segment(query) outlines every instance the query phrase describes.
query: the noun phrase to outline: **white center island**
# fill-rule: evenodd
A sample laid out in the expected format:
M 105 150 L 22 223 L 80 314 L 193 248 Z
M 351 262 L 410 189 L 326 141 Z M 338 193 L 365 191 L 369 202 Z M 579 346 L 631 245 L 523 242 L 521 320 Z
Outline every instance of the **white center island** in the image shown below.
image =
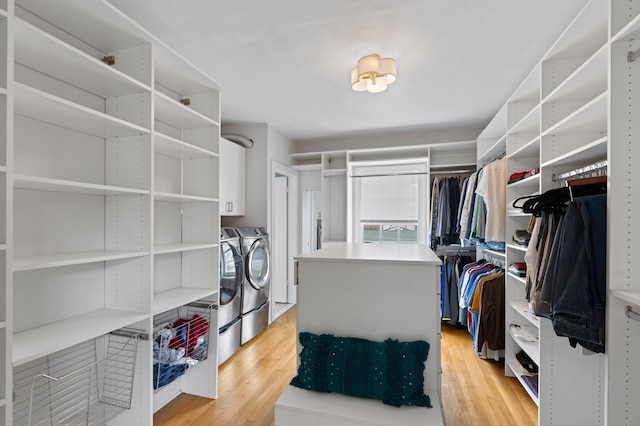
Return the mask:
M 424 381 L 425 391 L 430 397 L 433 408 L 406 406 L 396 408 L 384 404 L 380 401 L 309 391 L 289 386 L 276 403 L 275 414 L 277 426 L 308 424 L 321 425 L 348 425 L 355 424 L 386 425 L 428 425 L 443 424 L 440 394 L 440 260 L 427 246 L 411 244 L 345 244 L 332 245 L 317 251 L 296 257 L 296 283 L 298 287 L 297 320 L 297 331 L 318 334 L 328 333 L 338 336 L 358 337 L 376 341 L 383 341 L 389 338 L 401 341 L 426 340 L 430 345 L 429 355 L 425 364 Z

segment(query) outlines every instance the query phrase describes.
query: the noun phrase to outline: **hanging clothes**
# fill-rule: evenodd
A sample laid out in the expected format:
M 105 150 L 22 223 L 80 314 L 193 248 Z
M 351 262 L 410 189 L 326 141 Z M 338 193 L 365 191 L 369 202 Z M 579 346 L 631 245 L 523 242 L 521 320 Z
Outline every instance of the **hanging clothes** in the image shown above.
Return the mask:
M 474 348 L 478 353 L 488 357 L 496 358 L 500 357 L 497 353 L 492 356 L 488 353 L 503 350 L 505 345 L 504 338 L 505 321 L 504 294 L 504 269 L 500 266 L 480 260 L 464 267 L 458 283 L 459 291 L 459 318 L 465 318 L 465 324 L 470 334 Z
M 434 250 L 440 245 L 449 245 L 459 243 L 458 220 L 458 213 L 461 196 L 460 191 L 461 186 L 460 177 L 451 177 L 439 178 L 437 177 L 433 179 L 431 187 L 430 220 L 430 246 Z
M 486 208 L 486 214 L 484 224 L 484 241 L 504 241 L 506 232 L 506 191 L 507 159 L 503 158 L 490 163 L 484 168 L 476 189 L 476 194 L 481 196 Z
M 469 220 L 473 213 L 473 209 L 475 193 L 475 187 L 476 187 L 478 171 L 476 171 L 469 177 L 466 185 L 465 190 L 464 200 L 460 214 L 459 227 L 460 231 L 459 232 L 461 239 L 469 240 L 469 236 L 467 232 Z
M 567 336 L 572 347 L 579 345 L 591 351 L 605 353 L 606 261 L 606 219 L 607 205 L 606 184 L 597 183 L 551 190 L 536 196 L 523 197 L 515 201 L 513 206 L 534 215 L 536 219 L 531 242 L 525 256 L 527 267 L 533 267 L 527 274 L 526 282 L 528 298 L 536 314 L 551 320 L 555 333 L 560 336 Z M 517 202 L 526 200 L 520 207 Z
M 439 257 L 442 261 L 441 286 L 441 320 L 446 322 L 451 325 L 457 325 L 459 322 L 459 303 L 458 282 L 464 266 L 474 261 L 471 255 L 444 255 Z
M 506 212 L 504 207 L 506 203 L 506 184 L 507 162 L 506 158 L 501 158 L 488 164 L 470 176 L 469 180 L 464 187 L 461 196 L 462 203 L 458 213 L 459 231 L 460 239 L 468 240 L 477 245 L 482 245 L 493 250 L 504 251 L 505 247 L 506 221 Z

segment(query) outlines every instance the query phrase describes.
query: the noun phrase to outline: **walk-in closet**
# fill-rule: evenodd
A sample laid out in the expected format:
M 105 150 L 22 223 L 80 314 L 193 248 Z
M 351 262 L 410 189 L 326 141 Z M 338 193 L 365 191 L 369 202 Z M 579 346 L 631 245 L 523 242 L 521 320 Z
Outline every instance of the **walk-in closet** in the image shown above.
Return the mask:
M 359 120 L 335 137 L 290 137 L 263 120 L 256 124 L 236 115 L 224 125 L 252 143 L 247 148 L 221 138 L 225 94 L 220 83 L 131 17 L 152 6 L 121 0 L 0 0 L 0 425 L 142 425 L 161 424 L 206 424 L 209 409 L 224 412 L 227 400 L 243 404 L 217 418 L 231 424 L 240 411 L 247 423 L 267 418 L 255 412 L 273 412 L 281 392 L 288 387 L 298 364 L 295 302 L 299 304 L 303 327 L 335 323 L 346 336 L 359 319 L 367 333 L 379 319 L 389 318 L 373 332 L 436 340 L 426 361 L 436 425 L 453 412 L 479 413 L 472 397 L 454 387 L 474 380 L 470 359 L 455 356 L 456 350 L 470 353 L 486 383 L 495 379 L 501 398 L 485 403 L 483 420 L 496 405 L 496 418 L 508 423 L 519 416 L 539 425 L 640 426 L 640 271 L 635 264 L 640 233 L 640 0 L 585 0 L 506 97 L 476 129 L 466 122 L 430 123 L 429 132 L 415 126 L 372 130 L 363 137 Z M 279 263 L 289 311 L 274 312 L 273 289 L 269 295 L 267 330 L 223 363 L 218 359 L 221 214 L 235 226 L 260 226 L 287 260 Z M 392 74 L 367 75 L 367 79 L 391 78 L 386 94 L 352 93 L 362 82 L 347 83 L 350 69 L 344 68 L 345 91 L 369 102 L 356 108 L 403 115 L 392 107 L 393 90 L 411 87 L 418 94 L 416 81 L 434 79 L 424 71 L 407 85 L 410 63 L 399 61 Z M 427 268 L 408 273 L 411 256 L 401 253 L 388 268 L 376 256 L 366 257 L 366 265 L 344 266 L 352 242 L 376 251 L 381 245 L 429 249 Z M 230 52 L 218 62 L 238 61 L 237 68 L 256 68 L 252 84 L 272 87 L 269 108 L 294 96 L 278 89 L 274 80 L 295 80 L 270 69 L 259 70 L 260 58 L 249 55 L 244 63 Z M 287 176 L 286 208 L 275 209 L 276 175 Z M 244 33 L 229 22 L 228 35 L 249 45 L 270 34 Z M 346 52 L 332 52 L 323 44 L 304 39 L 305 48 L 337 60 Z M 297 299 L 299 270 L 303 281 L 315 283 L 311 299 Z M 361 196 L 384 191 L 395 194 L 396 206 Z M 286 237 L 275 236 L 276 213 L 286 211 Z M 294 20 L 299 17 L 292 6 L 264 18 Z M 339 415 L 376 416 L 346 402 Z M 320 97 L 309 95 L 308 103 L 294 106 L 321 121 L 312 108 Z M 326 265 L 313 258 L 322 247 L 335 250 Z M 271 25 L 283 46 L 293 40 L 279 25 Z M 308 61 L 288 56 L 280 61 L 295 69 Z M 261 395 L 240 389 L 258 382 L 267 390 Z M 294 404 L 285 409 L 294 425 L 300 410 Z M 332 403 L 315 409 L 325 419 L 336 405 Z M 298 74 L 311 89 L 319 75 Z M 229 6 L 223 2 L 211 2 L 203 14 Z M 549 18 L 566 13 L 565 5 L 546 11 Z M 366 316 L 350 307 L 368 299 Z M 208 65 L 210 51 L 190 55 Z M 332 304 L 355 316 L 331 314 Z M 343 290 L 360 276 L 358 290 Z M 360 296 L 377 288 L 376 300 Z M 419 285 L 422 275 L 430 277 L 429 287 Z M 461 97 L 455 109 L 463 112 L 466 100 Z M 323 289 L 323 269 L 332 282 Z M 306 389 L 295 390 L 307 405 Z M 255 102 L 233 99 L 234 107 Z M 428 317 L 428 334 L 418 325 Z M 317 74 L 330 72 L 318 61 Z M 463 96 L 472 93 L 459 84 Z

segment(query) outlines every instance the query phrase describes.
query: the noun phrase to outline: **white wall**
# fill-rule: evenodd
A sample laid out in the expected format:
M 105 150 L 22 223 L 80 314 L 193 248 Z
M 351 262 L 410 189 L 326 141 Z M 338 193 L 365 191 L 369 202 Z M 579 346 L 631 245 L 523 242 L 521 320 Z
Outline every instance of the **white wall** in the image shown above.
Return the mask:
M 440 131 L 415 131 L 407 130 L 399 131 L 391 129 L 386 131 L 381 131 L 371 135 L 352 137 L 348 136 L 326 140 L 299 141 L 295 143 L 293 152 L 314 152 L 355 149 L 374 148 L 442 143 L 442 142 L 475 141 L 480 133 L 482 129 L 473 128 L 469 129 L 464 129 Z

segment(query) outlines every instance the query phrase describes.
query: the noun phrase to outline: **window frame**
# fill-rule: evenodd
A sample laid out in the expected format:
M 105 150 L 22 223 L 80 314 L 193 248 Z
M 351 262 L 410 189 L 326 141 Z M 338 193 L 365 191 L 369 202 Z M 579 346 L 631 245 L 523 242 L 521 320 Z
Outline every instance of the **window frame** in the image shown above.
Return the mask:
M 351 228 L 348 237 L 350 242 L 363 243 L 363 223 L 399 224 L 405 222 L 396 220 L 360 221 L 360 209 L 361 189 L 360 180 L 362 176 L 379 175 L 390 175 L 408 173 L 416 173 L 418 177 L 418 197 L 417 244 L 427 244 L 429 231 L 428 206 L 430 195 L 430 181 L 428 157 L 415 157 L 408 159 L 404 159 L 369 161 L 352 161 L 349 165 L 349 192 L 351 193 L 349 215 L 348 219 Z M 395 241 L 400 244 L 406 244 L 409 242 Z M 416 222 L 407 223 L 412 224 Z

